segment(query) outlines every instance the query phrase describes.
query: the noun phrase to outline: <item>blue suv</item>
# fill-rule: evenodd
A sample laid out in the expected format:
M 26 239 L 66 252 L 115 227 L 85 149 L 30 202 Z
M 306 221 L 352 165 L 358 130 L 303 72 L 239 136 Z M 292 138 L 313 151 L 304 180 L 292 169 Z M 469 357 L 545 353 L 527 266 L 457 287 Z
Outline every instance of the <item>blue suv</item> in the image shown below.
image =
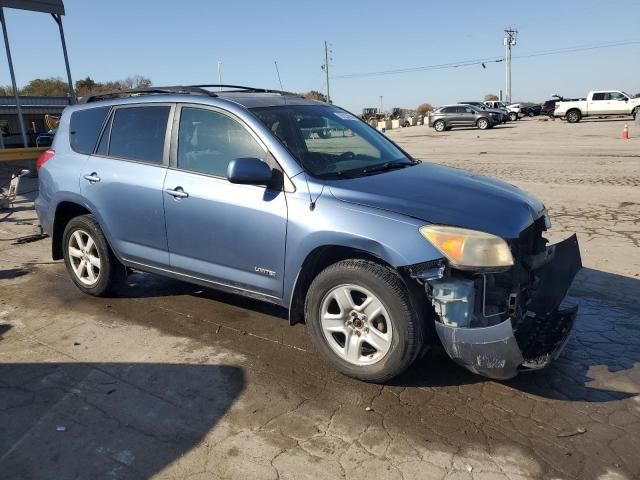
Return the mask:
M 303 321 L 318 352 L 340 372 L 367 381 L 384 383 L 403 371 L 431 346 L 440 344 L 451 358 L 475 373 L 501 379 L 510 378 L 520 370 L 542 368 L 560 353 L 571 330 L 578 308 L 562 302 L 581 262 L 576 236 L 549 247 L 542 234 L 550 225 L 544 204 L 512 185 L 463 171 L 415 159 L 383 135 L 344 109 L 284 92 L 243 87 L 202 85 L 145 89 L 99 94 L 65 109 L 51 148 L 38 159 L 40 189 L 36 207 L 43 230 L 52 237 L 52 258 L 63 259 L 72 281 L 85 293 L 101 297 L 118 291 L 131 269 L 155 273 L 288 307 L 291 324 Z

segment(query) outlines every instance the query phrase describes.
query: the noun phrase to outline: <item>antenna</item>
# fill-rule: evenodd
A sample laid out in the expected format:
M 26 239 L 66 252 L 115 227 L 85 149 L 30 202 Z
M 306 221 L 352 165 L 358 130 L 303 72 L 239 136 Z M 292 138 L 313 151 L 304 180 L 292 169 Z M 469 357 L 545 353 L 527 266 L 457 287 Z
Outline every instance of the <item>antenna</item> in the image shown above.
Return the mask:
M 283 85 L 281 79 L 278 65 L 277 61 L 278 60 L 274 61 L 276 71 L 280 87 L 281 90 L 284 91 Z

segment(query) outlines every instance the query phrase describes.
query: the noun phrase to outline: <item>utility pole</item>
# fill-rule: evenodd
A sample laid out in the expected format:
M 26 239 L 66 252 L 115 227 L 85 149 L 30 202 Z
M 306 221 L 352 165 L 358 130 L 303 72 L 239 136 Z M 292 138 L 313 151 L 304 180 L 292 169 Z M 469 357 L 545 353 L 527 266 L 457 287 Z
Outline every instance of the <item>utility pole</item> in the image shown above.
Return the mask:
M 324 46 L 324 54 L 325 60 L 322 69 L 324 70 L 326 78 L 326 102 L 331 103 L 330 99 L 330 95 L 329 72 L 329 52 L 327 42 L 325 39 Z
M 383 95 L 379 96 L 380 102 L 380 114 L 383 114 L 384 116 L 383 103 L 383 96 L 381 96 Z
M 217 63 L 217 72 L 218 84 L 222 84 L 221 77 L 221 71 L 222 61 L 219 60 Z M 220 88 L 221 90 L 221 87 Z
M 506 82 L 506 102 L 511 105 L 512 101 L 511 76 L 511 48 L 517 44 L 517 31 L 511 25 L 504 30 L 505 34 L 503 41 L 506 51 L 505 50 Z

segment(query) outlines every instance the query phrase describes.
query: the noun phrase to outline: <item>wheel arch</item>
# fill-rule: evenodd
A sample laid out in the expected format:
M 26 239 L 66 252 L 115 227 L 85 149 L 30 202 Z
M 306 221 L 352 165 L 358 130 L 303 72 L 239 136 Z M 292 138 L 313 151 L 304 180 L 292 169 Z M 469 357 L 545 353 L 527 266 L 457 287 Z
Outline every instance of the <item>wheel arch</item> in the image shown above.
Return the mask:
M 55 260 L 59 260 L 63 258 L 63 236 L 65 228 L 69 221 L 78 216 L 92 214 L 92 213 L 86 206 L 74 201 L 68 200 L 64 200 L 57 204 L 55 211 L 52 228 L 52 258 Z
M 314 248 L 306 257 L 301 266 L 295 279 L 289 304 L 289 324 L 304 323 L 304 304 L 309 287 L 316 276 L 327 267 L 343 260 L 352 259 L 368 260 L 380 264 L 397 273 L 407 288 L 412 302 L 417 310 L 422 310 L 425 297 L 417 282 L 411 280 L 406 269 L 396 267 L 386 259 L 379 255 L 370 251 L 351 246 L 337 245 L 325 245 Z

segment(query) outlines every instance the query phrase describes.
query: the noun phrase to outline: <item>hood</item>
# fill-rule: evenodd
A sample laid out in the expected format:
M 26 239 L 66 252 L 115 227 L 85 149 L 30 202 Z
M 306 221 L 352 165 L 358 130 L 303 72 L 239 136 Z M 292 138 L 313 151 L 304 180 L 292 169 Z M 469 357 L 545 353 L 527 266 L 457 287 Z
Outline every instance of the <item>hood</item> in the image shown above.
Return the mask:
M 513 185 L 458 169 L 427 163 L 422 163 L 416 166 L 358 178 L 332 181 L 328 183 L 332 194 L 341 201 L 377 208 L 413 217 L 429 223 L 457 226 L 491 233 L 506 239 L 516 239 L 522 230 L 539 217 L 545 207 L 541 202 Z

